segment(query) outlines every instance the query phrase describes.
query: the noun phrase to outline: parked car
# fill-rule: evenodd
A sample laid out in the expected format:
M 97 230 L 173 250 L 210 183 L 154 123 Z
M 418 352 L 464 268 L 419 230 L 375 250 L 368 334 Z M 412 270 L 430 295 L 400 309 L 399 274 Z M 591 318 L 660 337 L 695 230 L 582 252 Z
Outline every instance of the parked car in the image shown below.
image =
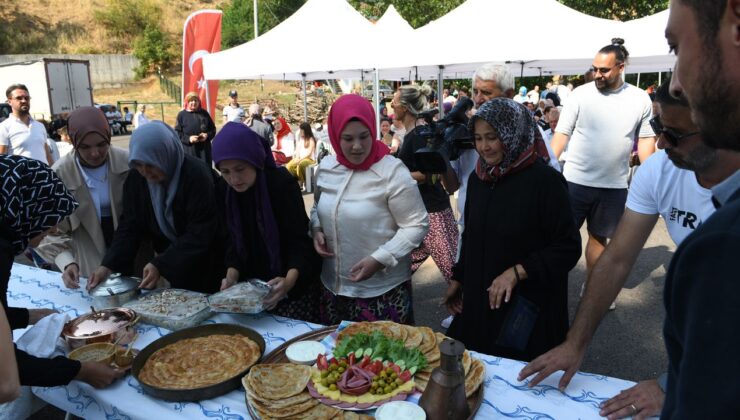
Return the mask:
M 385 98 L 392 97 L 394 92 L 392 88 L 388 85 L 384 83 L 379 83 L 379 89 L 380 97 Z M 374 90 L 372 82 L 364 87 L 363 94 L 365 97 L 372 98 Z

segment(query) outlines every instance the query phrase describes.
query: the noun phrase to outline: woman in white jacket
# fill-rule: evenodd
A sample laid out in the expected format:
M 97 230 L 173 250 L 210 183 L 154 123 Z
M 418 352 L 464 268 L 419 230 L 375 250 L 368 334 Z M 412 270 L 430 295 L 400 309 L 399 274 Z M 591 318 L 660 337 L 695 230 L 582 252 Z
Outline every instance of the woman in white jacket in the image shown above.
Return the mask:
M 328 156 L 322 160 L 317 175 L 317 197 L 312 211 L 311 226 L 316 250 L 324 259 L 321 277 L 324 288 L 322 296 L 321 315 L 322 323 L 329 325 L 345 320 L 361 321 L 390 320 L 403 323 L 414 323 L 413 313 L 410 258 L 409 253 L 423 240 L 428 228 L 428 216 L 415 183 L 403 163 L 388 154 L 388 148 L 381 142 L 376 140 L 375 116 L 373 108 L 367 100 L 357 95 L 345 95 L 335 102 L 329 115 L 329 134 L 336 156 Z

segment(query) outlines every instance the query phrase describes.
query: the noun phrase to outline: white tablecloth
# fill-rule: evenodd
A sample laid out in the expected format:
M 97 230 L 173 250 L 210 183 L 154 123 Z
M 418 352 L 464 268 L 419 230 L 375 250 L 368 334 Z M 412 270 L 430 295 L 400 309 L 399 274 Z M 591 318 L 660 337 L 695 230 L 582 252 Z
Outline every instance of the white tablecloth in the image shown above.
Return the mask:
M 556 389 L 560 374 L 553 375 L 540 385 L 530 389 L 525 382 L 517 381 L 516 376 L 523 366 L 522 362 L 475 353 L 486 365 L 484 400 L 476 419 L 599 419 L 598 406 L 603 401 L 631 386 L 632 382 L 593 374 L 579 373 L 574 376 L 565 394 Z M 217 398 L 198 402 L 166 402 L 149 397 L 130 374 L 105 389 L 99 390 L 75 380 L 70 385 L 50 388 L 34 388 L 33 393 L 50 404 L 87 419 L 139 419 L 210 418 L 228 420 L 249 419 L 242 388 Z M 88 312 L 92 300 L 84 291 L 84 279 L 80 290 L 65 289 L 59 273 L 16 264 L 12 268 L 8 294 L 9 306 L 36 308 L 52 308 L 74 317 Z M 293 337 L 323 327 L 319 325 L 270 315 L 248 315 L 218 314 L 204 323 L 235 323 L 247 326 L 261 333 L 266 341 L 266 354 Z M 169 332 L 162 328 L 140 323 L 136 328 L 140 335 L 134 347 L 140 349 Z M 19 336 L 24 331 L 14 331 L 15 337 Z

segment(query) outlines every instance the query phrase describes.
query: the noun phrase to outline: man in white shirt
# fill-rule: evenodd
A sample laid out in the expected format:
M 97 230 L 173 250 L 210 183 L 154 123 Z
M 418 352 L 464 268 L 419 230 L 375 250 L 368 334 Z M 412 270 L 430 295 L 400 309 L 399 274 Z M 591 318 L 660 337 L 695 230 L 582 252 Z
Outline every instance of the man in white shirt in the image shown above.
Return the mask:
M 239 105 L 238 100 L 238 95 L 236 90 L 229 91 L 230 103 L 224 107 L 223 112 L 223 122 L 243 122 L 245 117 L 245 113 L 243 108 Z
M 635 138 L 639 138 L 638 153 L 643 163 L 655 150 L 655 137 L 649 123 L 652 112 L 652 104 L 647 94 L 642 90 L 624 82 L 622 76 L 628 54 L 619 38 L 614 43 L 601 49 L 594 59 L 592 67 L 596 76 L 594 82 L 580 86 L 569 97 L 568 103 L 564 106 L 551 145 L 558 159 L 567 145 L 568 149 L 568 159 L 563 172 L 569 186 L 572 206 L 577 226 L 582 226 L 586 221 L 589 236 L 585 251 L 587 274 L 591 270 L 603 251 L 608 239 L 612 237 L 622 215 L 627 195 L 628 165 Z
M 653 117 L 652 124 L 659 139 L 658 145 L 665 149 L 655 153 L 642 165 L 631 184 L 624 214 L 612 240 L 592 270 L 584 296 L 580 303 L 572 326 L 564 343 L 530 363 L 521 373 L 522 378 L 539 371 L 543 376 L 532 381 L 534 385 L 558 369 L 567 371 L 560 383 L 561 389 L 566 387 L 570 379 L 580 366 L 586 350 L 600 321 L 626 281 L 639 253 L 653 229 L 660 215 L 664 220 L 671 238 L 678 245 L 715 212 L 710 188 L 717 183 L 710 173 L 723 154 L 733 153 L 705 146 L 696 126 L 691 120 L 691 112 L 685 99 L 675 99 L 669 93 L 670 79 L 659 88 L 656 97 L 660 114 Z M 644 416 L 658 415 L 663 404 L 664 384 L 653 379 L 640 383 L 605 403 L 602 415 L 615 415 L 619 418 L 632 415 L 630 404 L 635 404 Z
M 12 113 L 7 119 L 0 124 L 0 153 L 24 156 L 35 159 L 50 165 L 54 163 L 49 149 L 46 142 L 47 134 L 44 125 L 32 118 L 30 114 L 30 103 L 31 99 L 27 87 L 21 84 L 13 84 L 6 91 L 7 102 L 11 105 Z

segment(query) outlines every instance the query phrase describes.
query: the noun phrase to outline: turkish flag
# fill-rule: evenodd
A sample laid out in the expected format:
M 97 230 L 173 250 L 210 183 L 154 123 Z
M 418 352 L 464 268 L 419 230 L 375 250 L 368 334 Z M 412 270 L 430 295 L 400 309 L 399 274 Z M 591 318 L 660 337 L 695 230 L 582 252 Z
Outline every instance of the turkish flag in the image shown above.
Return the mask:
M 219 83 L 218 81 L 205 81 L 203 71 L 202 58 L 207 55 L 221 50 L 221 32 L 222 12 L 218 10 L 201 10 L 190 15 L 186 20 L 184 25 L 183 38 L 182 98 L 181 99 L 184 108 L 184 97 L 190 92 L 197 92 L 201 101 L 201 106 L 209 112 L 212 119 L 216 122 L 215 112 Z

